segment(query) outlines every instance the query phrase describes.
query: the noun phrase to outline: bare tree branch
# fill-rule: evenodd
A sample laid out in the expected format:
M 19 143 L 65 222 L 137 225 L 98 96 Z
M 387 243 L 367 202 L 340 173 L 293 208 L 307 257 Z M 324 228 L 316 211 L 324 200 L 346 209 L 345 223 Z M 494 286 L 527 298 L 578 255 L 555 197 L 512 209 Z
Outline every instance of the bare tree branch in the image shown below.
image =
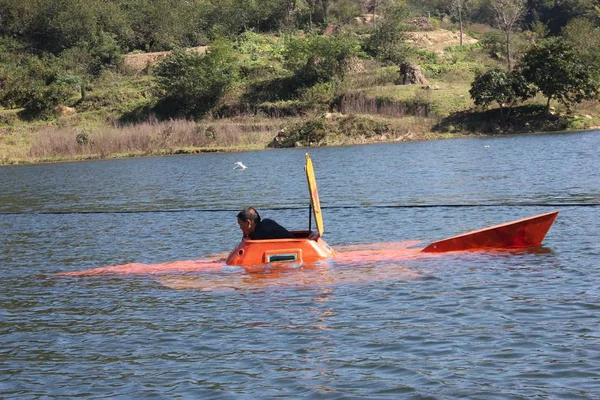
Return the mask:
M 526 4 L 525 0 L 495 0 L 491 2 L 495 15 L 495 21 L 501 31 L 502 30 L 506 36 L 506 44 L 508 67 L 508 71 L 512 70 L 510 39 L 510 34 L 514 32 L 519 22 L 526 12 Z

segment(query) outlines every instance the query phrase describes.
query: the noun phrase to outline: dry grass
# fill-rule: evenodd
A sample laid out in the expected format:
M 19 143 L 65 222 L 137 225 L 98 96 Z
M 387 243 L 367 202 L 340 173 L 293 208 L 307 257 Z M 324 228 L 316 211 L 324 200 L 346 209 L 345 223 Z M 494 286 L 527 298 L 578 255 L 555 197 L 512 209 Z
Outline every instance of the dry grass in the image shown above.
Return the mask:
M 346 114 L 364 114 L 383 115 L 389 117 L 401 118 L 412 115 L 426 117 L 430 115 L 430 104 L 415 98 L 411 101 L 405 102 L 388 99 L 378 98 L 370 98 L 359 92 L 345 94 L 341 101 L 339 112 Z
M 103 158 L 126 155 L 180 154 L 213 151 L 231 151 L 244 149 L 263 148 L 276 135 L 280 124 L 250 124 L 226 122 L 217 122 L 202 124 L 187 120 L 172 120 L 167 122 L 151 121 L 131 126 L 104 128 L 89 132 L 68 128 L 46 127 L 32 134 L 30 146 L 22 161 L 40 161 L 74 159 Z M 16 157 L 14 154 L 5 158 L 5 163 L 11 163 L 7 158 Z
M 165 51 L 161 52 L 157 52 L 136 54 L 130 54 L 124 55 L 123 60 L 123 67 L 128 70 L 139 72 L 150 67 L 157 62 L 161 60 L 171 53 L 170 51 Z M 198 47 L 191 48 L 188 50 L 196 52 L 200 54 L 204 54 L 209 46 L 200 46 Z
M 460 45 L 460 36 L 459 32 L 455 32 L 444 29 L 438 29 L 434 31 L 408 32 L 408 34 L 410 39 L 406 42 L 413 44 L 419 48 L 421 48 L 438 53 L 444 53 L 444 49 L 449 46 Z M 476 43 L 479 41 L 463 32 L 463 44 L 471 44 Z

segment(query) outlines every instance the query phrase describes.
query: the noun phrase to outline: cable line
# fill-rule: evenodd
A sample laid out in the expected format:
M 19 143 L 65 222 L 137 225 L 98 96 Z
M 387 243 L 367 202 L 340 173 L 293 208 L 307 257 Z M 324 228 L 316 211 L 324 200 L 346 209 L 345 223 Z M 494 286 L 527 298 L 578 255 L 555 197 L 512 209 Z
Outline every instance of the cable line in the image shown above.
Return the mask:
M 346 209 L 399 209 L 422 208 L 462 208 L 524 207 L 549 207 L 556 208 L 579 207 L 599 207 L 600 203 L 509 203 L 457 204 L 420 204 L 398 205 L 344 205 L 324 206 L 320 207 L 325 210 Z M 166 209 L 134 210 L 98 210 L 68 211 L 64 210 L 52 211 L 12 211 L 0 212 L 0 215 L 75 215 L 79 214 L 83 215 L 88 214 L 141 214 L 164 213 L 186 213 L 190 212 L 213 213 L 237 213 L 240 209 L 189 208 L 191 209 Z M 305 210 L 308 206 L 285 206 L 283 207 L 256 207 L 262 210 L 276 211 L 293 210 Z

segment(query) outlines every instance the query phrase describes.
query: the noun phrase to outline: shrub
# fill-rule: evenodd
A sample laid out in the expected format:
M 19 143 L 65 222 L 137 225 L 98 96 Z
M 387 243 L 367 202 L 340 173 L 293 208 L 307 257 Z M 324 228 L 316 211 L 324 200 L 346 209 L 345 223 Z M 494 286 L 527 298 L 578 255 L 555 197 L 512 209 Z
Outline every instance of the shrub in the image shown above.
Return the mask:
M 75 140 L 78 145 L 83 146 L 88 145 L 90 142 L 89 136 L 87 132 L 82 132 L 77 134 L 76 135 Z
M 310 86 L 319 82 L 327 82 L 336 79 L 343 79 L 346 72 L 350 57 L 359 53 L 360 47 L 357 41 L 354 40 L 330 36 L 310 36 L 305 39 L 300 39 L 292 38 L 287 41 L 284 54 L 285 66 L 297 76 L 299 85 Z
M 238 71 L 235 54 L 229 42 L 216 42 L 205 55 L 179 50 L 172 53 L 159 63 L 156 68 L 158 95 L 160 102 L 157 110 L 165 114 L 178 114 L 189 117 L 200 117 L 217 104 L 227 90 L 237 79 Z
M 321 117 L 319 118 L 311 119 L 307 121 L 296 123 L 284 129 L 287 133 L 284 140 L 279 143 L 280 147 L 294 147 L 298 144 L 302 146 L 321 145 L 327 135 L 328 129 L 326 129 L 326 122 L 325 118 Z
M 374 136 L 386 134 L 391 130 L 389 124 L 366 117 L 350 115 L 340 121 L 339 126 L 341 130 L 346 136 L 353 137 L 361 137 L 370 138 Z
M 319 83 L 311 87 L 305 89 L 301 94 L 300 99 L 310 107 L 311 106 L 316 109 L 320 109 L 324 110 L 329 108 L 329 106 L 334 99 L 335 91 L 335 85 L 331 82 L 325 82 L 323 83 Z
M 342 116 L 339 114 L 329 114 L 313 118 L 286 126 L 283 131 L 269 146 L 274 147 L 317 146 L 332 142 L 341 143 L 353 142 L 393 133 L 389 124 L 368 117 L 352 115 Z
M 41 86 L 32 91 L 31 98 L 24 106 L 22 116 L 27 119 L 47 118 L 51 117 L 57 105 L 65 103 L 72 93 L 71 89 L 65 85 L 55 83 L 48 86 Z
M 496 30 L 492 30 L 484 33 L 479 43 L 486 52 L 492 57 L 499 59 L 503 59 L 506 55 L 506 40 L 505 35 L 501 32 Z

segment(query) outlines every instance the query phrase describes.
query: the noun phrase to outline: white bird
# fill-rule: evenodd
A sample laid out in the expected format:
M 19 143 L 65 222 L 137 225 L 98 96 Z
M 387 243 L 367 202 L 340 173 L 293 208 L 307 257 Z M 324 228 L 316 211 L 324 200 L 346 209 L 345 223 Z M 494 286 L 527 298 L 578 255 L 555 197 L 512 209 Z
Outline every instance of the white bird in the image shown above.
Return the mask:
M 247 166 L 245 166 L 242 162 L 238 161 L 235 165 L 233 169 L 241 169 L 243 170 L 247 168 Z

